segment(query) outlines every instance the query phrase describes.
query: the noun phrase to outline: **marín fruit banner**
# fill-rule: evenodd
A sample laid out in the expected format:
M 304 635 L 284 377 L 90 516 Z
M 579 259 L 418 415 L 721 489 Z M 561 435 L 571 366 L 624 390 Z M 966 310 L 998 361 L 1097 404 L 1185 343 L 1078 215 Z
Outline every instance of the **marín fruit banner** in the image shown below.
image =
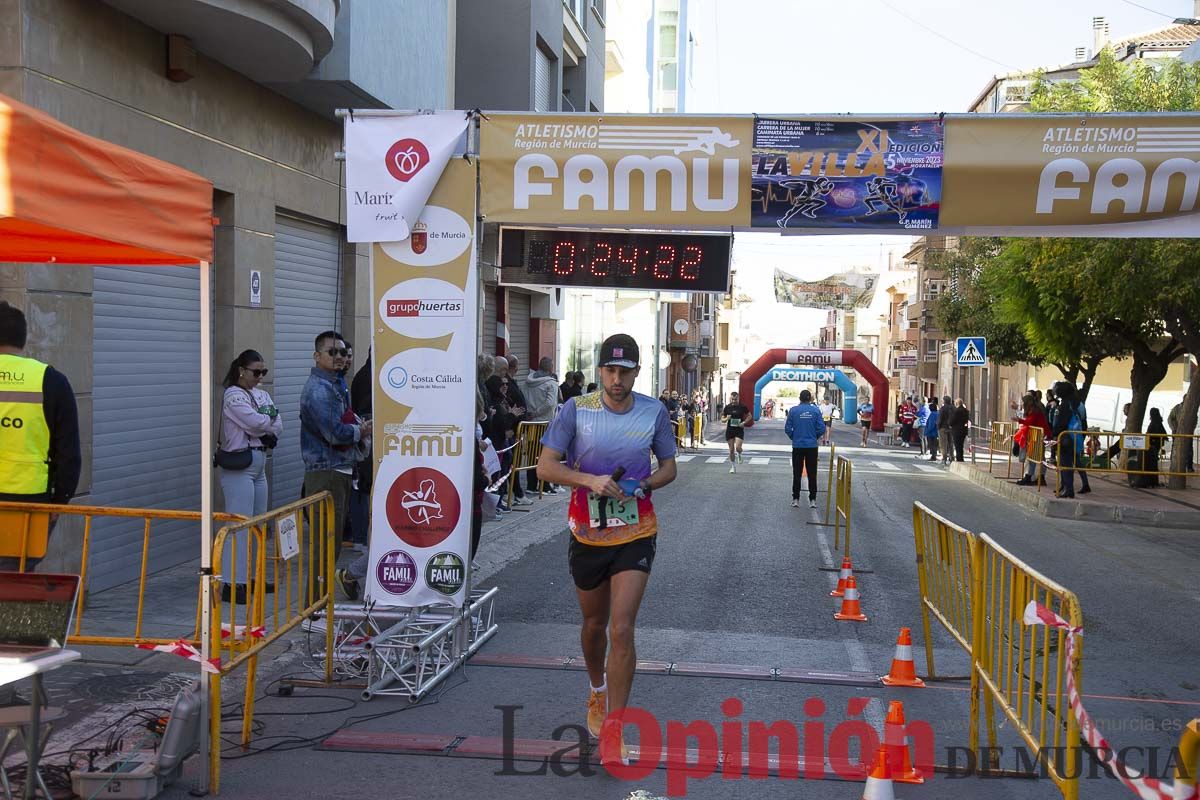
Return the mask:
M 376 465 L 372 502 L 372 523 L 367 599 L 383 606 L 415 606 L 439 603 L 462 605 L 469 555 L 475 449 L 474 419 L 477 271 L 474 242 L 475 168 L 462 160 L 450 161 L 407 240 L 371 245 L 373 314 L 374 422 L 374 454 Z

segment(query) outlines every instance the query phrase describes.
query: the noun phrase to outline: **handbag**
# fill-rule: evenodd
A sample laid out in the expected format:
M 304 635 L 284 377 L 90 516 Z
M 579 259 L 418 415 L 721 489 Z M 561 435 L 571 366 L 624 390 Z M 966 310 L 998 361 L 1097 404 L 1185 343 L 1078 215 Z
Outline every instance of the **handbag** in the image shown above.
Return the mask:
M 239 450 L 231 451 L 224 450 L 221 446 L 220 435 L 223 425 L 218 428 L 218 447 L 213 456 L 213 466 L 226 470 L 233 471 L 248 469 L 252 463 L 253 457 L 251 449 L 247 447 Z M 253 406 L 253 395 L 250 396 Z

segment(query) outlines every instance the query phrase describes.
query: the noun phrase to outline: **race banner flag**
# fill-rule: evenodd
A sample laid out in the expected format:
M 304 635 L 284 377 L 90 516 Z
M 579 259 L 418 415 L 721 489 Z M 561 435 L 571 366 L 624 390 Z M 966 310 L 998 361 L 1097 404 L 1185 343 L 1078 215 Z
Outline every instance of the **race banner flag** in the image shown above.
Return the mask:
M 389 116 L 348 114 L 345 119 L 347 240 L 351 242 L 401 241 L 408 238 L 451 156 L 465 146 L 465 133 L 470 117 L 470 112 L 447 111 L 443 112 Z
M 838 309 L 848 311 L 868 306 L 873 299 L 878 276 L 858 273 L 838 273 L 817 281 L 803 281 L 777 268 L 773 271 L 776 301 L 800 307 L 824 309 Z
M 749 170 L 753 119 L 745 117 L 583 114 L 488 114 L 480 120 L 481 210 L 489 222 L 553 225 L 603 225 L 727 230 L 749 224 Z
M 786 231 L 790 229 L 859 229 L 877 232 L 937 229 L 942 190 L 943 126 L 939 119 L 875 120 L 839 120 L 759 118 L 755 123 L 752 169 L 752 227 Z
M 375 467 L 366 598 L 381 606 L 463 605 L 469 559 L 474 469 L 476 326 L 478 287 L 474 225 L 476 217 L 474 165 L 457 158 L 448 164 L 407 241 L 374 243 L 370 253 L 373 308 L 373 451 Z

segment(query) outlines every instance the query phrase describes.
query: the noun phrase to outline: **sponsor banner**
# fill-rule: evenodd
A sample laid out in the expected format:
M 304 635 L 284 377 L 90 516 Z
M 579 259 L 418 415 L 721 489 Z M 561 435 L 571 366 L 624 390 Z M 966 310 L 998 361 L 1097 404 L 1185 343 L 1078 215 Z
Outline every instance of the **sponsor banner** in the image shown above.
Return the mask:
M 577 114 L 490 114 L 480 120 L 480 168 L 482 212 L 490 222 L 725 229 L 750 225 L 750 163 L 753 123 L 749 117 L 652 116 Z
M 352 242 L 399 242 L 418 232 L 417 221 L 449 160 L 462 141 L 470 116 L 466 111 L 448 111 L 428 114 L 385 116 L 348 115 L 345 120 L 347 239 Z M 412 250 L 424 247 L 414 240 Z
M 460 159 L 448 163 L 408 242 L 375 244 L 371 248 L 373 335 L 375 462 L 367 599 L 380 605 L 411 607 L 436 603 L 462 605 L 465 596 L 466 566 L 469 556 L 474 461 L 474 383 L 478 277 L 471 220 L 475 218 L 475 168 Z
M 1136 222 L 1195 213 L 1200 192 L 1200 116 L 1089 114 L 1049 116 L 1007 115 L 956 117 L 947 121 L 945 183 L 946 206 L 941 221 L 945 227 L 1032 227 L 1090 225 Z M 1148 235 L 1134 230 L 1113 230 L 1110 235 Z M 1172 235 L 1196 235 L 1181 231 Z
M 918 357 L 914 354 L 908 354 L 906 355 L 897 355 L 895 358 L 895 369 L 900 370 L 909 370 L 918 368 Z
M 840 120 L 759 118 L 755 123 L 752 170 L 752 227 L 780 230 L 795 228 L 840 228 L 885 231 L 929 230 L 937 227 L 942 192 L 943 124 L 937 119 L 877 120 Z
M 840 373 L 834 370 L 822 370 L 775 367 L 770 374 L 770 381 L 795 382 L 831 383 L 836 382 Z
M 789 364 L 795 365 L 821 367 L 828 366 L 839 366 L 843 364 L 842 350 L 786 350 L 786 359 Z
M 877 276 L 857 273 L 838 273 L 818 281 L 803 281 L 777 268 L 773 271 L 776 301 L 802 307 L 852 311 L 869 305 L 874 297 Z

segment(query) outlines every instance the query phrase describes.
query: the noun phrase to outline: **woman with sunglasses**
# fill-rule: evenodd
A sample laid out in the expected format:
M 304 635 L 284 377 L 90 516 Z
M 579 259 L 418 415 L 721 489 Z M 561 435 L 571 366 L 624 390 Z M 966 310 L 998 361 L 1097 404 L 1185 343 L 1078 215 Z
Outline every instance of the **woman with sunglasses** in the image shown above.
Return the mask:
M 222 407 L 220 448 L 227 453 L 249 452 L 249 465 L 242 469 L 222 468 L 220 478 L 226 512 L 251 517 L 266 513 L 268 503 L 268 488 L 265 470 L 266 451 L 274 447 L 282 430 L 282 421 L 270 395 L 258 386 L 268 372 L 262 357 L 256 350 L 244 350 L 232 363 L 223 381 L 225 388 Z M 227 602 L 233 593 L 237 603 L 246 603 L 246 588 L 251 572 L 246 538 L 243 534 L 226 540 L 223 554 L 222 573 L 227 579 L 222 589 L 222 599 Z M 230 583 L 236 583 L 236 590 L 231 590 Z M 266 592 L 274 588 L 268 583 Z

